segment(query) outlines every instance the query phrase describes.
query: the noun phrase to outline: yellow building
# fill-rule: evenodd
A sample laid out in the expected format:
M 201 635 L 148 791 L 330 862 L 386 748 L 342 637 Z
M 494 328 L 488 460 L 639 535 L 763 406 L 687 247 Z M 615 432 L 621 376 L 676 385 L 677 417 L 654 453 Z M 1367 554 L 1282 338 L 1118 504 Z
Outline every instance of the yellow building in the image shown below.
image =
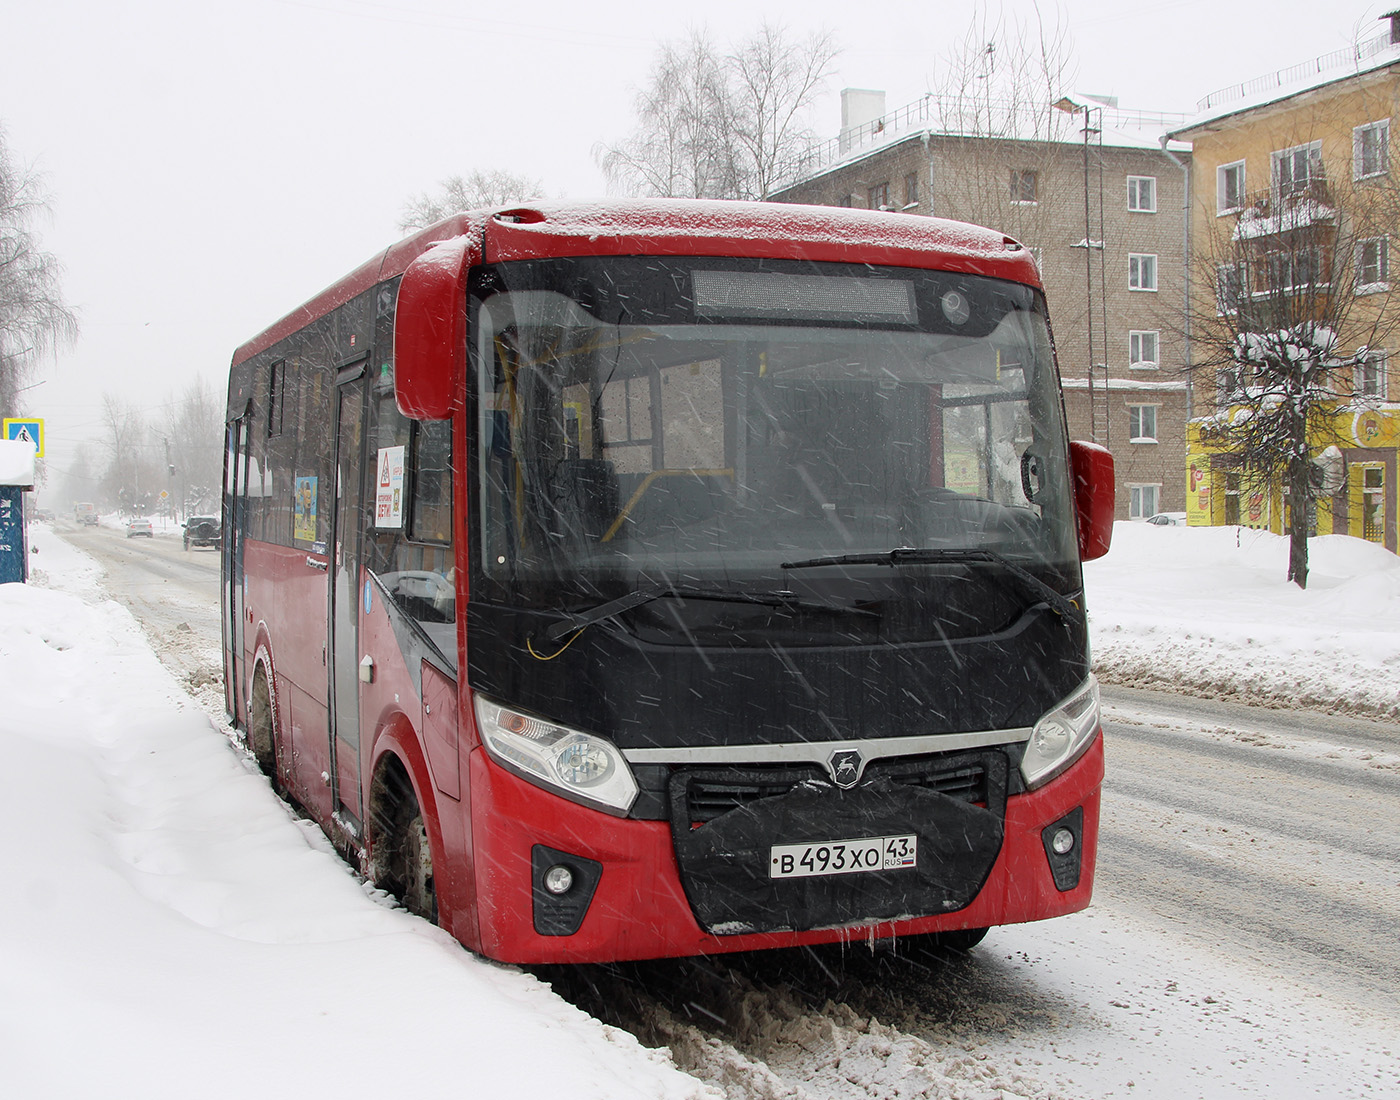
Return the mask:
M 1366 539 L 1396 551 L 1396 472 L 1400 441 L 1400 406 L 1392 404 L 1369 409 L 1339 405 L 1325 438 L 1314 439 L 1311 449 L 1323 493 L 1309 527 L 1313 534 L 1345 534 Z M 1187 428 L 1187 516 L 1189 525 L 1237 525 L 1283 533 L 1293 519 L 1286 498 L 1278 491 L 1251 481 L 1214 434 L 1215 418 L 1197 418 Z M 1238 415 L 1239 409 L 1230 409 L 1219 415 Z
M 1400 449 L 1400 285 L 1391 284 L 1389 241 L 1400 234 L 1400 171 L 1392 160 L 1389 133 L 1392 119 L 1400 120 L 1400 12 L 1386 17 L 1386 32 L 1322 58 L 1214 93 L 1201 102 L 1199 115 L 1169 136 L 1192 143 L 1191 287 L 1191 361 L 1197 368 L 1196 413 L 1187 431 L 1187 514 L 1192 524 L 1239 524 L 1284 532 L 1293 521 L 1284 495 L 1253 484 L 1219 436 L 1220 425 L 1241 414 L 1240 400 L 1250 383 L 1221 356 L 1219 333 L 1282 327 L 1278 317 L 1336 320 L 1339 356 L 1355 362 L 1344 379 L 1333 376 L 1329 423 L 1309 433 L 1309 454 L 1322 495 L 1308 529 L 1364 537 L 1397 551 L 1397 459 Z M 1213 362 L 1219 367 L 1213 396 L 1199 378 L 1199 369 Z

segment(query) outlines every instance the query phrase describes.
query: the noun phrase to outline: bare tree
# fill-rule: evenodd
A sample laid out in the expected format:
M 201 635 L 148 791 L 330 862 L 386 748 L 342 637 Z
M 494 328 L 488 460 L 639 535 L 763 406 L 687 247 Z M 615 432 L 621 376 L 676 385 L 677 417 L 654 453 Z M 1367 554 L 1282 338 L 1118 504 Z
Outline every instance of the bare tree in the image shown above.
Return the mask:
M 436 192 L 423 192 L 405 204 L 398 223 L 400 230 L 407 231 L 427 227 L 454 213 L 469 210 L 503 206 L 543 197 L 541 181 L 499 170 L 474 170 L 465 177 L 454 175 L 442 181 Z
M 1319 509 L 1326 510 L 1342 484 L 1341 429 L 1354 412 L 1385 396 L 1365 393 L 1365 369 L 1375 349 L 1385 346 L 1400 320 L 1388 288 L 1386 242 L 1400 233 L 1400 194 L 1388 175 L 1353 185 L 1349 172 L 1328 179 L 1317 144 L 1298 134 L 1299 158 L 1276 175 L 1269 189 L 1243 198 L 1237 219 L 1214 219 L 1214 235 L 1196 248 L 1199 285 L 1214 290 L 1214 301 L 1198 301 L 1193 311 L 1193 364 L 1197 394 L 1216 393 L 1219 410 L 1203 424 L 1202 439 L 1240 479 L 1242 494 L 1283 503 L 1290 542 L 1288 579 L 1305 589 L 1308 575 L 1308 538 Z
M 635 104 L 636 127 L 632 136 L 620 145 L 600 148 L 599 162 L 608 178 L 630 192 L 665 197 L 734 197 L 739 189 L 735 144 L 729 131 L 734 115 L 722 59 L 703 30 L 695 30 L 681 43 L 663 43 L 651 74 L 650 84 L 638 94 Z
M 60 266 L 52 255 L 44 251 L 32 222 L 49 208 L 41 178 L 17 162 L 0 129 L 0 416 L 19 413 L 18 395 L 42 355 L 76 338 L 77 316 L 64 304 L 60 284 Z
M 141 513 L 148 512 L 153 493 L 158 493 L 164 481 L 147 453 L 149 441 L 144 418 L 139 409 L 124 403 L 110 393 L 104 393 L 100 418 L 102 431 L 101 444 L 106 453 L 107 467 L 102 480 L 102 496 L 106 501 L 118 503 L 126 512 Z
M 162 433 L 169 486 L 175 503 L 187 514 L 208 512 L 217 508 L 220 492 L 224 420 L 222 403 L 204 378 L 196 378 L 170 407 Z
M 728 54 L 719 53 L 704 30 L 693 31 L 683 43 L 663 43 L 647 87 L 636 96 L 634 133 L 620 144 L 600 146 L 596 154 L 611 183 L 629 193 L 671 197 L 754 199 L 765 197 L 791 168 L 813 139 L 802 120 L 829 75 L 837 52 L 833 36 L 825 31 L 794 42 L 780 26 L 766 24 Z
M 1003 230 L 1032 245 L 1046 244 L 1048 227 L 1065 220 L 1055 207 L 1082 193 L 1078 176 L 1069 177 L 1069 164 L 1054 146 L 1073 140 L 1084 119 L 1055 106 L 1072 90 L 1076 71 L 1068 32 L 1060 23 L 1048 27 L 1036 10 L 1034 22 L 1007 21 L 978 6 L 962 39 L 949 49 L 937 71 L 931 105 L 948 159 L 960 167 L 940 183 L 946 205 L 960 218 Z

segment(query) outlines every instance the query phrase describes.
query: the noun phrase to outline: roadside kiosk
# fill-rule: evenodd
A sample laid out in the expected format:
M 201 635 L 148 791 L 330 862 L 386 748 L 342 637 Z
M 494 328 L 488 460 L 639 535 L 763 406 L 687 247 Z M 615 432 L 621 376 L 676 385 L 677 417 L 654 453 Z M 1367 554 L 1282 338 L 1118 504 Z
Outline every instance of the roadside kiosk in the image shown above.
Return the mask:
M 27 536 L 22 493 L 34 487 L 36 448 L 29 440 L 0 439 L 0 583 L 25 583 L 28 575 L 28 555 Z

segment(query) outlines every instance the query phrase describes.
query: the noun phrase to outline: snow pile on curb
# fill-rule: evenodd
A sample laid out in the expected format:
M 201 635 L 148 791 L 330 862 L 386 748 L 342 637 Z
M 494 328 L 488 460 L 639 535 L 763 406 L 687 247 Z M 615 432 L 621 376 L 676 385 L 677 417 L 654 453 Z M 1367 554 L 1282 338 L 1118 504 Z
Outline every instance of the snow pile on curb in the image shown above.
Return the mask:
M 1306 591 L 1286 580 L 1288 540 L 1270 533 L 1236 528 L 1157 527 L 1145 524 L 1118 523 L 1109 555 L 1084 567 L 1095 670 L 1104 681 L 1230 697 L 1265 705 L 1297 705 L 1395 719 L 1400 711 L 1400 559 L 1374 544 L 1344 536 L 1323 536 L 1309 540 L 1310 574 Z
M 517 1098 L 718 1100 L 719 1093 L 678 1071 L 667 1056 L 567 1005 L 533 977 L 474 958 L 440 930 L 397 909 L 353 875 L 315 828 L 296 818 L 158 661 L 130 613 L 94 592 L 95 566 L 51 537 L 40 544 L 48 579 L 76 592 L 13 583 L 0 588 L 0 833 L 8 837 L 5 902 L 0 905 L 0 943 L 8 948 L 0 975 L 0 1043 L 5 1095 L 29 1098 L 231 1098 L 318 1095 L 365 1096 L 455 1092 Z

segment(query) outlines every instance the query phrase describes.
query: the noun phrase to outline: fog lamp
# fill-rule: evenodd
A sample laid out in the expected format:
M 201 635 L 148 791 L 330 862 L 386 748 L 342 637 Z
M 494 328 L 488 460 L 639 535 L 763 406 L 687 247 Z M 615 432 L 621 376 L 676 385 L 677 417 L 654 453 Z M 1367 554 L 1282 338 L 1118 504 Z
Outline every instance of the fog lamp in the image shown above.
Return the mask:
M 1074 833 L 1069 828 L 1060 828 L 1054 833 L 1051 844 L 1055 854 L 1066 855 L 1074 848 L 1076 842 Z
M 561 864 L 557 864 L 548 868 L 543 877 L 543 885 L 549 893 L 558 896 L 566 894 L 572 887 L 574 876 L 570 868 Z

